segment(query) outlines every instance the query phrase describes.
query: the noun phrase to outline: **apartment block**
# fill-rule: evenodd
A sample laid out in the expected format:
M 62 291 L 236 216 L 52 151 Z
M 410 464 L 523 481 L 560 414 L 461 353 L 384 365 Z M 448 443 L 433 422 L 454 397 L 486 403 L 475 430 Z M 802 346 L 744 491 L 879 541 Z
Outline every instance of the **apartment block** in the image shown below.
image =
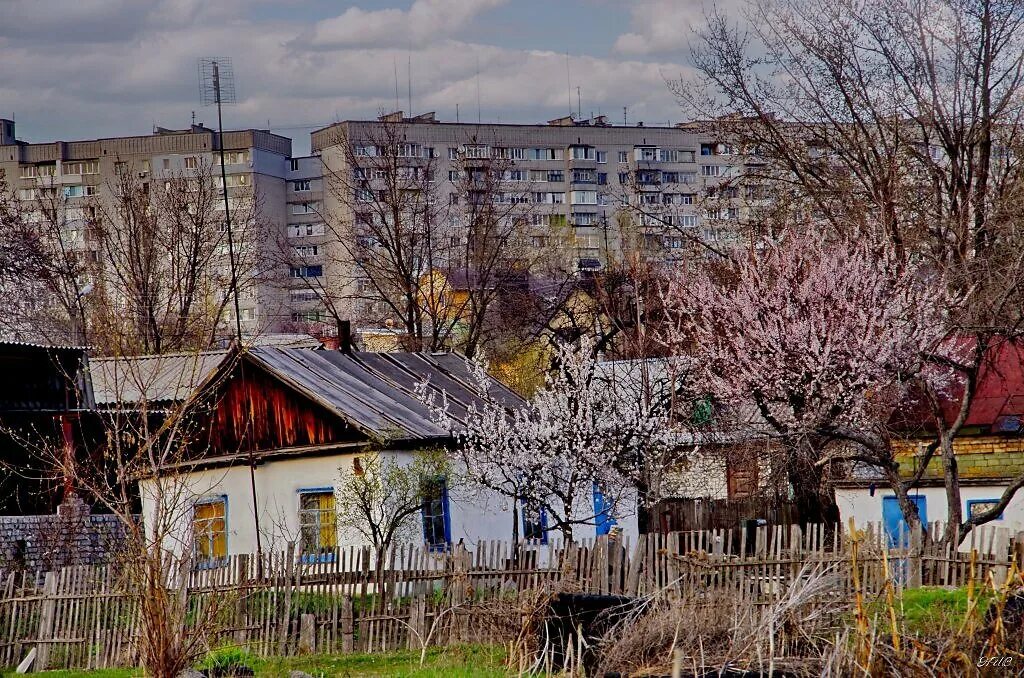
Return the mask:
M 224 219 L 224 190 L 229 208 L 251 218 L 251 227 L 261 232 L 248 240 L 260 249 L 238 259 L 261 269 L 243 272 L 239 306 L 243 332 L 252 334 L 275 329 L 288 308 L 281 297 L 277 266 L 264 266 L 288 222 L 287 205 L 293 189 L 288 180 L 291 139 L 256 129 L 226 131 L 223 136 L 226 182 L 221 182 L 220 134 L 200 124 L 181 130 L 157 128 L 149 135 L 48 143 L 26 143 L 16 139 L 14 121 L 0 119 L 0 167 L 18 198 L 28 205 L 38 204 L 45 190 L 49 196 L 57 195 L 64 207 L 62 218 L 68 246 L 82 251 L 94 261 L 102 261 L 101 243 L 87 226 L 95 220 L 97 205 L 112 205 L 125 171 L 146 191 L 156 191 L 173 178 L 190 180 L 201 176 L 214 183 L 220 199 L 211 206 Z M 221 319 L 227 336 L 234 326 L 234 305 L 228 303 Z M 228 267 L 226 246 L 218 246 L 215 266 Z M 81 280 L 82 288 L 95 281 Z M 251 246 L 244 241 L 239 247 Z M 241 227 L 236 223 L 231 232 Z
M 489 199 L 526 201 L 523 210 L 534 226 L 569 234 L 575 265 L 581 272 L 599 270 L 626 245 L 643 247 L 652 257 L 677 259 L 696 238 L 715 244 L 736 237 L 743 202 L 737 184 L 745 163 L 732 147 L 687 127 L 612 126 L 604 116 L 581 122 L 566 117 L 538 125 L 440 122 L 432 113 L 410 118 L 396 112 L 374 120 L 343 121 L 312 132 L 311 149 L 322 160 L 325 178 L 363 171 L 350 165 L 379 154 L 373 144 L 384 137 L 399 140 L 401 158 L 407 158 L 410 169 L 429 165 L 438 200 L 455 204 L 466 172 L 485 171 L 490 161 L 503 161 L 502 186 Z M 337 187 L 326 186 L 317 199 L 328 219 L 355 222 L 358 199 L 338 195 Z M 348 277 L 358 286 L 359 267 L 354 264 L 349 271 L 315 268 L 306 273 Z M 542 229 L 534 238 L 539 248 L 550 244 Z M 375 190 L 374 177 L 366 175 L 365 190 Z M 629 234 L 624 232 L 622 216 L 629 215 Z

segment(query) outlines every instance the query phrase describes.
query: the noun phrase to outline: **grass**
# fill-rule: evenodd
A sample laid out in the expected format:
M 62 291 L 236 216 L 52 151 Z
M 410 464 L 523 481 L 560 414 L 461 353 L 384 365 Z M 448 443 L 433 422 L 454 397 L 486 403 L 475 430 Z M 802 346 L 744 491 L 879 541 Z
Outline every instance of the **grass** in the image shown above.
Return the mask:
M 304 671 L 318 678 L 343 677 L 347 678 L 389 676 L 400 678 L 497 678 L 510 675 L 503 667 L 506 652 L 500 646 L 478 645 L 458 645 L 449 647 L 429 647 L 422 667 L 419 662 L 420 651 L 400 651 L 370 654 L 361 653 L 273 658 L 260 661 L 255 675 L 266 678 L 289 675 L 292 670 Z M 143 674 L 137 669 L 110 669 L 91 671 L 51 671 L 35 674 L 47 678 L 135 678 Z M 5 672 L 3 676 L 11 676 L 14 672 Z
M 967 588 L 952 589 L 941 587 L 925 586 L 905 589 L 902 593 L 902 620 L 908 632 L 930 635 L 940 632 L 955 630 L 963 624 L 968 610 Z M 992 598 L 992 593 L 979 587 L 975 592 L 977 603 L 974 611 L 975 619 L 983 620 L 988 606 Z M 869 616 L 877 615 L 887 629 L 885 622 L 887 611 L 884 597 L 871 603 L 868 607 Z M 900 614 L 900 599 L 896 599 L 897 616 Z

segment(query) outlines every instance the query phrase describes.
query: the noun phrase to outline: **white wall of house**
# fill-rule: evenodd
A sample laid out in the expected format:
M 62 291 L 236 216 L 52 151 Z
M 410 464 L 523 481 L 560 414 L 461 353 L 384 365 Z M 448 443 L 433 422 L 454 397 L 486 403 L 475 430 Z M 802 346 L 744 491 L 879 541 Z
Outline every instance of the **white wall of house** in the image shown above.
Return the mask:
M 338 486 L 341 469 L 351 470 L 355 452 L 325 456 L 292 458 L 264 462 L 255 469 L 256 497 L 263 551 L 283 550 L 289 541 L 299 541 L 299 497 L 303 491 L 333 489 Z M 250 472 L 247 465 L 188 472 L 175 481 L 162 481 L 166 487 L 174 486 L 176 512 L 166 519 L 176 525 L 168 546 L 180 551 L 190 542 L 193 513 L 197 504 L 223 498 L 226 502 L 227 555 L 256 552 L 256 533 Z M 463 540 L 468 547 L 480 540 L 509 540 L 512 536 L 513 515 L 509 499 L 493 494 L 453 486 L 449 491 L 450 538 L 453 544 Z M 637 533 L 635 506 L 629 498 L 616 502 L 615 515 L 624 535 L 635 541 Z M 155 520 L 154 480 L 140 482 L 144 520 L 151 526 Z M 596 529 L 593 525 L 580 525 L 573 530 L 577 539 L 594 538 Z M 339 545 L 363 544 L 356 534 L 339 534 Z M 411 459 L 409 452 L 384 452 L 402 456 Z M 417 542 L 421 537 L 416 516 L 417 528 L 413 531 Z M 580 508 L 580 515 L 593 508 L 588 506 Z M 520 537 L 523 530 L 520 513 Z M 552 539 L 561 536 L 552 531 Z
M 837 503 L 844 523 L 852 517 L 857 525 L 883 521 L 883 504 L 886 497 L 894 497 L 894 491 L 879 485 L 872 496 L 868 488 L 841 488 L 836 490 Z M 914 494 L 923 497 L 928 521 L 940 521 L 945 522 L 948 505 L 943 487 L 925 487 L 916 489 Z M 1024 492 L 1018 492 L 1005 509 L 1001 518 L 986 524 L 994 527 L 1007 528 L 1012 534 L 1024 529 Z M 1005 489 L 1005 485 L 972 485 L 960 487 L 964 505 L 962 509 L 966 515 L 969 502 L 998 499 Z M 967 542 L 961 546 L 961 550 L 970 550 L 969 537 Z

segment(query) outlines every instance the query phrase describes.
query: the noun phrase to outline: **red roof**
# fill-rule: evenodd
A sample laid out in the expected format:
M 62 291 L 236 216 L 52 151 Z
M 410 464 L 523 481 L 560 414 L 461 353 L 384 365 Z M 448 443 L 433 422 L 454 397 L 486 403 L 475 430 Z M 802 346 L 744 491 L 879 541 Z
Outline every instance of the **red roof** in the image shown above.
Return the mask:
M 1000 427 L 1008 417 L 1024 418 L 1024 342 L 1011 340 L 997 340 L 989 347 L 980 371 L 976 394 L 973 400 L 965 423 L 966 427 Z M 918 428 L 932 429 L 931 416 L 919 392 L 908 397 L 900 411 L 893 418 L 893 423 L 903 430 Z M 954 377 L 941 393 L 943 416 L 947 424 L 951 424 L 958 414 L 964 391 L 963 379 Z M 948 343 L 958 348 L 969 349 L 973 344 L 973 339 L 961 339 Z M 1017 430 L 1019 426 L 1013 426 L 1011 430 Z

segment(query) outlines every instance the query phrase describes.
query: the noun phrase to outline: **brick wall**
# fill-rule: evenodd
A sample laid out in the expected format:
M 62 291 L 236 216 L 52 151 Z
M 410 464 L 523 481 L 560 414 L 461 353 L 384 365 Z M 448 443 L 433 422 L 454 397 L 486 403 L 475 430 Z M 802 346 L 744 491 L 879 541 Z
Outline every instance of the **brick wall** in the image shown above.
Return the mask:
M 108 561 L 123 548 L 125 540 L 124 526 L 115 516 L 90 513 L 87 505 L 80 503 L 62 504 L 57 514 L 26 516 L 0 516 L 0 567 L 4 570 L 49 570 L 65 566 L 102 563 Z
M 954 446 L 961 478 L 1000 478 L 1024 474 L 1024 438 L 1004 436 L 989 435 L 965 437 L 955 441 Z M 928 441 L 912 441 L 894 442 L 894 447 L 900 467 L 901 474 L 910 475 L 918 468 L 918 460 L 916 456 Z M 942 476 L 942 463 L 937 454 L 932 459 L 923 477 L 928 478 L 938 478 Z

